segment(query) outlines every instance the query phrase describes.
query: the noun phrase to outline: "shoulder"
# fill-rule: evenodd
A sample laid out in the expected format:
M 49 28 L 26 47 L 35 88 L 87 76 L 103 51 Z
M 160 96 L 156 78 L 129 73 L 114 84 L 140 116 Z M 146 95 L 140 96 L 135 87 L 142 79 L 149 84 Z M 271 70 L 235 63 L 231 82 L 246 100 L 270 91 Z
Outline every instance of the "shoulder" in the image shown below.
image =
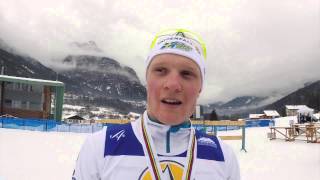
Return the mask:
M 108 128 L 104 127 L 103 129 L 94 133 L 88 135 L 86 139 L 83 144 L 81 149 L 82 153 L 87 154 L 93 154 L 98 155 L 98 156 L 102 154 L 104 146 L 106 130 Z
M 135 154 L 137 152 L 132 152 L 132 150 L 137 149 L 139 154 L 141 154 L 142 147 L 140 143 L 137 139 L 133 131 L 131 123 L 126 124 L 114 125 L 105 127 L 101 130 L 92 134 L 88 135 L 81 149 L 82 153 L 83 154 L 95 156 L 95 158 L 103 158 L 109 155 L 116 155 L 131 154 L 131 153 Z
M 224 155 L 224 153 L 222 149 L 221 143 L 217 137 L 215 136 L 208 135 L 205 133 L 196 130 L 197 148 L 197 155 L 199 159 L 204 159 L 218 161 L 223 161 L 225 160 Z
M 205 159 L 212 159 L 214 155 L 210 158 L 210 154 L 209 156 L 208 153 L 212 154 L 214 153 L 216 155 L 215 156 L 214 160 L 223 161 L 225 161 L 235 157 L 233 150 L 229 145 L 224 142 L 218 137 L 213 135 L 209 135 L 200 131 L 197 131 L 196 129 L 196 135 L 198 151 L 198 157 L 200 154 L 200 157 L 204 157 Z
M 233 150 L 229 145 L 225 143 L 221 143 L 222 145 L 225 156 L 225 166 L 228 173 L 229 177 L 230 180 L 240 180 L 240 169 L 238 160 L 236 155 Z
M 89 134 L 83 144 L 78 155 L 78 156 L 73 174 L 73 178 L 76 179 L 99 179 L 99 177 L 100 169 L 103 163 L 103 152 L 105 137 L 106 128 L 103 128 L 103 129 L 99 131 L 92 134 Z
M 224 162 L 224 168 L 229 179 L 233 180 L 237 180 L 240 179 L 240 171 L 238 161 L 236 156 L 232 148 L 227 144 L 217 137 L 212 135 L 208 135 L 202 132 L 196 131 L 198 152 L 197 153 L 199 159 L 204 159 L 217 161 L 222 162 Z
M 106 132 L 105 137 L 105 138 L 104 156 L 108 156 L 129 155 L 134 155 L 141 156 L 144 154 L 143 151 L 141 144 L 137 138 L 134 132 L 133 128 L 132 123 L 127 123 L 129 124 L 118 125 L 109 127 Z

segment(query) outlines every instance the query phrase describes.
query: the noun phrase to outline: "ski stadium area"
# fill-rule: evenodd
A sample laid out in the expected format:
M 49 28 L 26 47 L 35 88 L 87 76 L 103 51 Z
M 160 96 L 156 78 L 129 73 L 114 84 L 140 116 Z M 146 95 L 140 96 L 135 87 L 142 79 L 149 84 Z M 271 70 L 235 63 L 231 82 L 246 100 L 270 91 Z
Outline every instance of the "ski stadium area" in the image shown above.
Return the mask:
M 67 132 L 28 130 L 5 128 L 0 128 L 0 180 L 70 180 L 77 156 L 83 142 L 90 133 L 83 133 Z M 241 140 L 229 140 L 225 142 L 231 146 L 235 152 L 239 160 L 241 172 L 241 176 L 243 180 L 286 180 L 284 179 L 297 180 L 305 179 L 310 180 L 320 180 L 320 143 L 308 143 L 304 140 L 287 141 L 283 139 L 268 140 L 267 133 L 271 132 L 269 127 L 250 127 L 246 129 L 245 144 L 247 152 L 240 151 L 242 144 Z M 296 121 L 296 117 L 285 117 L 275 119 L 275 126 L 288 126 L 290 121 Z M 238 130 L 218 131 L 218 135 L 241 135 L 242 131 Z

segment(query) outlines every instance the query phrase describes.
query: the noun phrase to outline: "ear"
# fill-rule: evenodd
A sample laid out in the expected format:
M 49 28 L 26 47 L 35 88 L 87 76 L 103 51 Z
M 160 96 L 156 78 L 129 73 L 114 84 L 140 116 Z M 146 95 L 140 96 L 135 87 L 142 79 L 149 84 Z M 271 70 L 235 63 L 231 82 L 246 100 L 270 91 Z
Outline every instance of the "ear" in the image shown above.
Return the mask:
M 198 99 L 202 90 L 201 88 L 198 93 L 197 97 Z

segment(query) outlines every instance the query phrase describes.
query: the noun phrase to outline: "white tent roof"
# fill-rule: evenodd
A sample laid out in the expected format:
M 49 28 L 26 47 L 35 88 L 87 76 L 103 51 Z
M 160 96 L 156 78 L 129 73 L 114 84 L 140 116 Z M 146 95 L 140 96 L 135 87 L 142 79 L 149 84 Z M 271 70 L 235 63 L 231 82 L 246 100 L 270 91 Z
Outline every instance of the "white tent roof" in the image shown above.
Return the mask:
M 286 105 L 286 107 L 285 105 L 286 109 L 295 110 L 299 110 L 299 109 L 307 107 L 306 105 Z
M 306 106 L 304 107 L 298 108 L 300 109 L 296 112 L 301 113 L 313 113 L 314 111 L 315 110 Z

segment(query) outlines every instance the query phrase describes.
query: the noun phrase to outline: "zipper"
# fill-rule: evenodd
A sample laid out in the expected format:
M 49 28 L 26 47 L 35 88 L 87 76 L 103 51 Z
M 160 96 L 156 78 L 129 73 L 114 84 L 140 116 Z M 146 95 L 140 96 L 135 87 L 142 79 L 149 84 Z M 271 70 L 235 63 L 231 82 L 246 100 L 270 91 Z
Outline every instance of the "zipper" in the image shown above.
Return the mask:
M 179 125 L 171 126 L 168 130 L 166 134 L 166 152 L 169 153 L 170 153 L 170 134 L 171 132 L 174 133 L 178 132 L 180 128 L 189 128 L 191 125 L 192 124 L 188 121 L 185 122 Z
M 166 152 L 169 153 L 170 153 L 170 129 L 172 128 L 169 128 L 166 134 Z

